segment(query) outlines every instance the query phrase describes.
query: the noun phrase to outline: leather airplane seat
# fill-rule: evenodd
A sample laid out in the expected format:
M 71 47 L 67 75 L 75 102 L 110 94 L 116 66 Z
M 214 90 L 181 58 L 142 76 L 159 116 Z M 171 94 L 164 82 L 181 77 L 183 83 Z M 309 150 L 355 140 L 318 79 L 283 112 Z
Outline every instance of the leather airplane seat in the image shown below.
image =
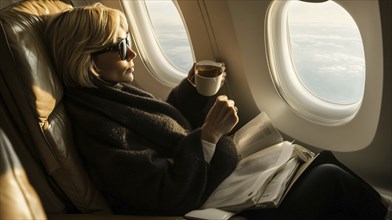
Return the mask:
M 0 15 L 1 32 L 0 37 L 1 62 L 0 67 L 1 74 L 0 78 L 0 90 L 3 99 L 17 126 L 24 132 L 22 137 L 30 144 L 31 151 L 35 153 L 48 176 L 49 185 L 60 191 L 57 195 L 63 197 L 58 200 L 64 202 L 56 207 L 46 201 L 51 202 L 52 198 L 41 198 L 46 211 L 50 213 L 73 212 L 92 213 L 111 213 L 111 209 L 93 184 L 83 167 L 80 157 L 73 143 L 71 125 L 62 102 L 63 91 L 62 84 L 55 73 L 44 42 L 44 29 L 48 19 L 53 15 L 71 7 L 68 3 L 57 0 L 31 0 L 14 4 L 1 10 Z M 40 188 L 36 187 L 38 194 L 43 197 L 47 194 Z
M 46 215 L 40 200 L 35 190 L 30 183 L 22 165 L 19 160 L 11 144 L 3 130 L 0 127 L 0 196 L 0 219 L 31 219 L 29 220 L 38 219 L 43 220 L 47 219 Z

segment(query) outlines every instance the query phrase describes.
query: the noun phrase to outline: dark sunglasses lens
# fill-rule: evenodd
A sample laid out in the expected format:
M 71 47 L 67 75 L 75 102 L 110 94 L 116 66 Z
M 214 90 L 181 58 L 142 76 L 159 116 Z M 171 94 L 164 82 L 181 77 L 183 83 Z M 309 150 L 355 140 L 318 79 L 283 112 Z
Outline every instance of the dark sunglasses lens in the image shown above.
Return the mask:
M 124 39 L 120 41 L 119 46 L 119 53 L 122 60 L 125 60 L 127 56 L 127 49 L 128 51 L 126 39 Z

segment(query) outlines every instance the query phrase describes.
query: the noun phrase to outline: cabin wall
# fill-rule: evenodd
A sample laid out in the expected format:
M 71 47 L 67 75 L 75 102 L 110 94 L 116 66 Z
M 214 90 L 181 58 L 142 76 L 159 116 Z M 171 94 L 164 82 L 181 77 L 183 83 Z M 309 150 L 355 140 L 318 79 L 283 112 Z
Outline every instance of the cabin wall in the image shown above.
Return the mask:
M 205 4 L 207 9 L 209 21 L 213 29 L 219 58 L 227 62 L 228 72 L 229 93 L 239 107 L 240 120 L 243 124 L 258 111 L 275 106 L 269 114 L 281 115 L 278 117 L 285 117 L 285 122 L 297 127 L 298 132 L 306 133 L 304 135 L 316 138 L 328 135 L 332 138 L 345 139 L 339 131 L 335 133 L 318 131 L 306 128 L 311 123 L 301 122 L 305 127 L 297 126 L 297 122 L 302 119 L 295 116 L 287 106 L 282 108 L 282 103 L 275 90 L 269 72 L 267 60 L 265 53 L 263 20 L 270 1 L 229 1 L 225 3 L 221 1 L 206 1 Z M 382 193 L 390 196 L 392 191 L 392 163 L 391 122 L 391 69 L 390 65 L 391 61 L 390 49 L 391 45 L 390 28 L 387 21 L 392 17 L 389 12 L 391 9 L 389 1 L 380 1 L 383 33 L 383 76 L 382 101 L 375 137 L 360 150 L 343 150 L 347 152 L 339 152 L 342 150 L 333 150 L 339 159 L 364 179 L 375 187 Z M 323 150 L 322 146 L 305 144 L 299 137 L 290 137 L 282 131 L 286 138 L 293 139 L 307 147 L 316 151 Z M 262 104 L 256 105 L 248 97 L 264 94 Z M 366 121 L 358 121 L 356 129 L 364 131 L 368 130 Z M 253 84 L 257 84 L 257 91 L 249 91 L 248 88 Z M 345 140 L 345 143 L 355 146 L 356 140 Z M 244 75 L 252 75 L 251 80 L 246 81 Z M 333 130 L 333 128 L 325 128 L 326 131 Z M 281 124 L 275 124 L 279 130 Z M 340 129 L 350 129 L 350 127 L 344 127 Z M 270 118 L 274 121 L 278 118 Z
M 392 94 L 391 88 L 392 62 L 391 47 L 392 49 L 391 24 L 392 15 L 390 12 L 392 9 L 392 5 L 391 1 L 379 0 L 383 35 L 384 75 L 383 86 L 383 96 L 380 117 L 376 135 L 370 145 L 366 148 L 357 152 L 341 153 L 336 153 L 337 157 L 370 183 L 376 187 L 383 193 L 392 196 L 392 128 L 391 130 L 392 123 L 391 114 L 392 110 L 391 106 Z

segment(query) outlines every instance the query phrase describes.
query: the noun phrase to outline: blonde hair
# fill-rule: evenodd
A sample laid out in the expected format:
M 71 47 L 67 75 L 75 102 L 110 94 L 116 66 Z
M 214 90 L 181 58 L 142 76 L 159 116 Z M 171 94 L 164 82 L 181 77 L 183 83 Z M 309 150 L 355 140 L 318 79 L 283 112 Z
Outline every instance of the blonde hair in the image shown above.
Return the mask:
M 123 30 L 127 32 L 128 28 L 125 16 L 121 11 L 111 8 L 105 6 L 100 3 L 96 3 L 92 5 L 81 7 L 76 7 L 69 10 L 65 11 L 53 18 L 47 27 L 46 34 L 48 45 L 56 70 L 66 86 L 73 86 L 94 87 L 90 74 L 100 77 L 96 70 L 93 58 L 91 54 L 117 42 L 119 30 Z

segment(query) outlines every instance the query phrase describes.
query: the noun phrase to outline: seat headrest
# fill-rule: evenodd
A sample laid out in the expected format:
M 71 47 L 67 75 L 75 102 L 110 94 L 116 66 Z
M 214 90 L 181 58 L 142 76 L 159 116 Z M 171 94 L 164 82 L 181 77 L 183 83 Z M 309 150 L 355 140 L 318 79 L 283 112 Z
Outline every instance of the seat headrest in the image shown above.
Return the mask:
M 7 39 L 5 39 L 10 50 L 2 50 L 2 53 L 13 52 L 7 56 L 2 56 L 2 62 L 6 62 L 13 65 L 5 65 L 6 70 L 2 72 L 16 72 L 21 73 L 18 82 L 14 82 L 16 86 L 19 85 L 32 91 L 29 104 L 33 107 L 37 109 L 37 116 L 41 123 L 45 123 L 49 115 L 53 110 L 57 103 L 61 100 L 63 91 L 61 83 L 54 73 L 51 63 L 46 51 L 46 47 L 43 40 L 43 32 L 47 19 L 56 14 L 68 9 L 72 8 L 72 6 L 61 1 L 25 1 L 15 6 L 4 9 L 1 13 L 3 30 L 7 32 L 6 35 Z
M 63 93 L 62 84 L 53 67 L 45 42 L 44 30 L 50 18 L 65 10 L 70 10 L 72 6 L 59 0 L 31 0 L 12 5 L 0 11 L 0 91 L 11 95 L 6 104 L 11 105 L 19 111 L 12 115 L 19 124 L 27 130 L 25 136 L 30 136 L 33 141 L 32 148 L 37 154 L 46 170 L 66 196 L 65 201 L 70 200 L 81 212 L 110 213 L 110 208 L 88 176 L 82 164 L 80 156 L 73 143 L 71 124 L 62 101 Z

